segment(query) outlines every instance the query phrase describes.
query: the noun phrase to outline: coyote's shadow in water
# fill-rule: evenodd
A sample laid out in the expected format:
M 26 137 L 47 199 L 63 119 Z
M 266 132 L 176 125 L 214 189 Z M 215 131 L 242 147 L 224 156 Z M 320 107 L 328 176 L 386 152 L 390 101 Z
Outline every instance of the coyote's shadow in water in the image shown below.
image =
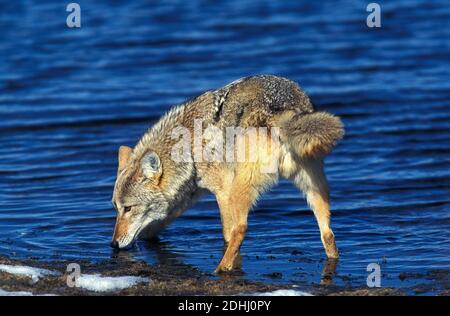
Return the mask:
M 112 249 L 111 258 L 126 266 L 126 262 L 134 263 L 143 260 L 152 266 L 165 267 L 162 270 L 179 275 L 185 275 L 186 277 L 201 276 L 199 275 L 208 276 L 214 279 L 232 281 L 246 281 L 246 276 L 245 269 L 242 269 L 242 255 L 238 256 L 238 269 L 231 272 L 215 274 L 212 272 L 202 271 L 194 265 L 186 263 L 183 255 L 173 250 L 174 247 L 168 242 L 161 241 L 158 237 L 149 240 L 139 241 L 132 249 L 126 250 L 120 250 Z M 323 261 L 323 267 L 320 276 L 320 286 L 330 286 L 334 285 L 334 279 L 336 275 L 336 270 L 339 263 L 339 259 L 328 259 Z
M 127 250 L 121 250 L 113 249 L 111 252 L 111 259 L 116 260 L 121 265 L 126 265 L 126 263 L 133 263 L 145 261 L 148 265 L 161 268 L 161 274 L 172 273 L 178 275 L 184 275 L 187 277 L 191 277 L 198 276 L 206 273 L 201 273 L 199 269 L 192 265 L 184 262 L 182 255 L 173 250 L 169 242 L 163 242 L 156 237 L 150 240 L 139 241 L 135 246 Z

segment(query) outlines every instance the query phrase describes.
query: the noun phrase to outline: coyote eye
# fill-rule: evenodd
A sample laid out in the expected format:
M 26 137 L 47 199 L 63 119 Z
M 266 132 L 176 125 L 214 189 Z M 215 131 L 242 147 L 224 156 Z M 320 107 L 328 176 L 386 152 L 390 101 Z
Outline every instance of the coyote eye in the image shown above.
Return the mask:
M 124 207 L 124 213 L 126 213 L 130 211 L 131 211 L 132 207 L 130 206 L 126 206 L 128 207 Z

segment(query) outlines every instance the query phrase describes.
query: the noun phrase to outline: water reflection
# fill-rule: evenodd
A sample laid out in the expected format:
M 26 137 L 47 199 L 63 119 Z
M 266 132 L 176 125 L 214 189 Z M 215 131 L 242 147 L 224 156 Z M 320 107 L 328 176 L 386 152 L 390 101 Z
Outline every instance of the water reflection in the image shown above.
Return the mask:
M 329 259 L 325 260 L 321 276 L 320 284 L 330 286 L 328 285 L 333 285 L 333 278 L 335 277 L 336 271 L 338 265 L 339 259 L 327 258 Z

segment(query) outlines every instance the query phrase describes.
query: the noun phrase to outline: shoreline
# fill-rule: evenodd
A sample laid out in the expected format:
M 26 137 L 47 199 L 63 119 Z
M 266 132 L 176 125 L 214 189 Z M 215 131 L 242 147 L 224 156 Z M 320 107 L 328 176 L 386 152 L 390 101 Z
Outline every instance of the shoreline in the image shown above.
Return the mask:
M 96 277 L 88 287 L 68 287 L 68 278 L 71 279 L 71 270 L 67 271 L 68 261 L 47 262 L 30 259 L 22 260 L 17 260 L 0 257 L 0 265 L 10 267 L 25 269 L 25 267 L 31 267 L 39 271 L 44 271 L 39 277 L 35 276 L 15 274 L 0 269 L 0 295 L 55 295 L 59 296 L 72 295 L 122 295 L 153 296 L 168 295 L 173 296 L 198 295 L 300 295 L 339 296 L 398 296 L 407 295 L 403 290 L 391 288 L 370 288 L 315 285 L 304 287 L 300 287 L 293 285 L 282 285 L 268 284 L 245 280 L 238 273 L 218 276 L 203 273 L 193 267 L 160 265 L 151 266 L 141 261 L 126 261 L 106 260 L 98 263 L 80 262 L 83 275 Z M 119 284 L 125 276 L 140 281 L 136 283 L 121 289 L 97 291 L 87 288 L 101 284 Z M 48 276 L 45 271 L 53 273 Z

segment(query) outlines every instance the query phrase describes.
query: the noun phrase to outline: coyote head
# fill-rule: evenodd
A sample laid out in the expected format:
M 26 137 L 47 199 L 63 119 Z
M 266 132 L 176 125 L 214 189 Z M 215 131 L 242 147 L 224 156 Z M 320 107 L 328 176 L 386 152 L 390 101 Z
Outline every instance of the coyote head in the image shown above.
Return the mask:
M 154 149 L 139 147 L 133 149 L 122 145 L 119 150 L 117 178 L 115 184 L 112 201 L 117 213 L 115 228 L 111 246 L 115 248 L 128 248 L 137 237 L 153 237 L 167 224 L 187 207 L 187 203 L 194 190 L 192 165 L 174 164 L 164 147 L 160 146 Z

